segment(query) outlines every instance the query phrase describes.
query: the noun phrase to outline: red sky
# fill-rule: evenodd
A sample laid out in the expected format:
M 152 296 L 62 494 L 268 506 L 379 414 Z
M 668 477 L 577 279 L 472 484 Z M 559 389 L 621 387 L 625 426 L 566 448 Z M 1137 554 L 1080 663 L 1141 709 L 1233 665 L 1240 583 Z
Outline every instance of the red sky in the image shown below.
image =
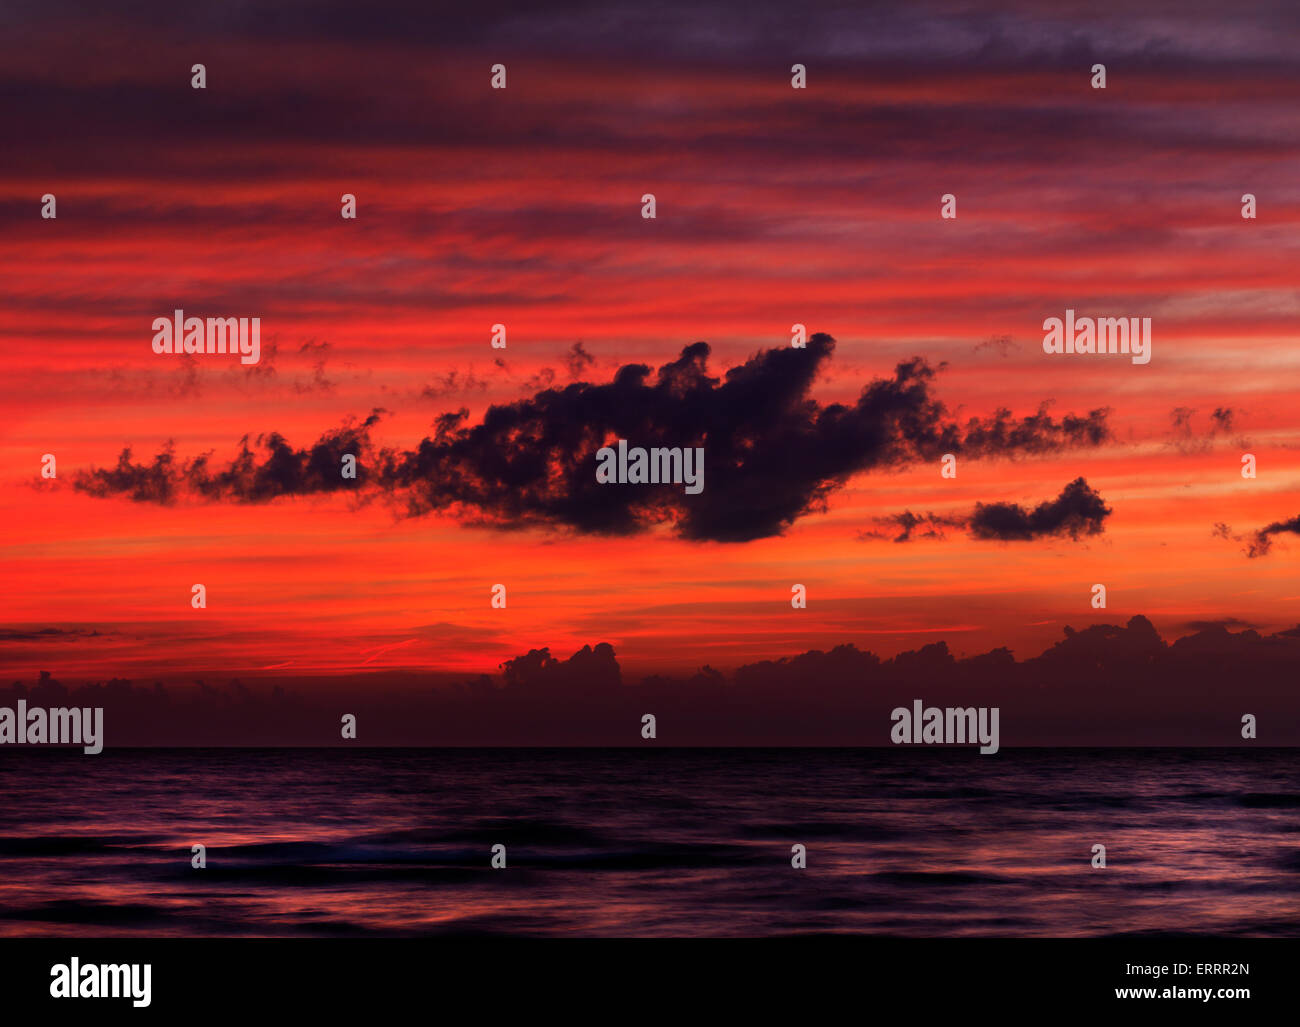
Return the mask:
M 482 19 L 260 19 L 250 11 L 202 26 L 141 7 L 138 22 L 67 22 L 26 9 L 5 15 L 0 78 L 7 155 L 0 165 L 0 471 L 2 659 L 11 680 L 51 670 L 64 679 L 338 674 L 386 667 L 485 673 L 530 648 L 612 643 L 626 672 L 722 667 L 850 642 L 886 655 L 939 639 L 968 654 L 1003 645 L 1032 656 L 1074 627 L 1146 614 L 1167 639 L 1216 619 L 1271 632 L 1300 623 L 1294 532 L 1254 559 L 1232 538 L 1300 515 L 1297 315 L 1300 311 L 1300 88 L 1295 17 L 1242 9 L 1231 34 L 1194 10 L 1139 19 L 1044 3 L 1003 22 L 926 4 L 893 14 L 813 13 L 797 26 L 761 6 L 726 41 L 686 12 L 656 21 L 630 7 L 597 24 L 577 13 L 483 12 Z M 378 407 L 388 412 L 370 434 L 382 446 L 414 448 L 439 414 L 465 407 L 472 426 L 488 409 L 577 381 L 607 384 L 622 364 L 661 366 L 704 339 L 713 376 L 789 341 L 795 321 L 838 341 L 810 398 L 852 405 L 863 386 L 915 355 L 939 366 L 932 394 L 959 417 L 1110 410 L 1107 444 L 1013 459 L 962 459 L 954 481 L 929 461 L 856 475 L 778 535 L 736 543 L 682 540 L 667 524 L 627 537 L 536 527 L 507 532 L 472 526 L 462 510 L 404 519 L 380 498 L 363 504 L 338 495 L 162 506 L 77 491 L 77 473 L 114 465 L 124 446 L 145 463 L 172 439 L 178 458 L 233 459 L 241 437 L 275 431 L 299 448 Z M 967 512 L 977 503 L 1040 504 L 1082 475 L 1112 509 L 1103 534 L 999 543 L 952 530 L 940 539 L 861 538 L 893 514 Z M 260 316 L 262 363 L 154 355 L 150 322 L 178 307 L 198 316 Z M 1069 308 L 1082 315 L 1151 317 L 1153 361 L 1044 355 L 1041 322 Z M 507 64 L 508 89 L 489 89 L 491 64 Z M 808 89 L 790 89 L 792 62 L 807 63 Z M 357 195 L 358 220 L 339 218 L 342 193 Z M 207 90 L 190 89 L 192 63 L 207 63 Z M 958 219 L 940 219 L 941 194 L 957 195 Z M 1090 608 L 1092 584 L 1108 586 L 1108 610 Z M 808 609 L 790 608 L 791 584 L 807 585 Z M 39 480 L 44 453 L 56 455 L 58 479 Z M 507 609 L 489 607 L 492 584 L 508 586 Z M 40 218 L 42 194 L 57 195 L 57 220 Z M 190 609 L 194 582 L 206 584 L 208 609 Z M 488 345 L 496 322 L 508 325 L 508 349 Z M 1242 193 L 1258 197 L 1258 219 L 1241 218 Z M 1108 67 L 1106 90 L 1088 85 L 1096 62 Z M 657 196 L 657 219 L 640 217 L 644 192 Z M 1258 478 L 1241 478 L 1242 454 L 1258 458 Z M 594 362 L 568 366 L 577 342 Z

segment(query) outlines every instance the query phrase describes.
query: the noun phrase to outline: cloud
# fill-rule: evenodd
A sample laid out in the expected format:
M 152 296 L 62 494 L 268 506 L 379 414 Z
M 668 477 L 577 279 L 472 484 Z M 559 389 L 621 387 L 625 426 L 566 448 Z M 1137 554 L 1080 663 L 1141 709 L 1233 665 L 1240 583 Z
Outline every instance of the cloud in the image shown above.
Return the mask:
M 978 539 L 1027 540 L 1041 537 L 1066 535 L 1077 540 L 1080 536 L 1101 534 L 1104 530 L 1104 519 L 1113 512 L 1105 504 L 1100 495 L 1081 477 L 1069 483 L 1055 499 L 1042 502 L 1031 510 L 1014 503 L 977 504 L 970 523 L 971 534 Z
M 332 392 L 336 384 L 325 376 L 325 367 L 331 348 L 328 342 L 317 342 L 310 340 L 300 346 L 299 353 L 312 360 L 312 377 L 305 379 L 301 378 L 295 381 L 294 388 L 298 393 Z
M 167 505 L 187 497 L 248 503 L 266 502 L 281 496 L 314 494 L 359 489 L 367 483 L 369 471 L 365 456 L 370 450 L 369 430 L 386 411 L 376 409 L 361 425 L 349 424 L 326 434 L 308 449 L 294 449 L 277 431 L 258 437 L 252 446 L 245 435 L 238 456 L 222 469 L 213 469 L 210 452 L 179 465 L 170 440 L 148 465 L 133 462 L 130 448 L 124 448 L 115 467 L 77 472 L 73 487 L 94 497 L 125 496 L 137 502 Z M 346 454 L 357 456 L 357 479 L 345 479 L 342 475 L 342 457 Z
M 1193 424 L 1193 419 L 1197 412 L 1195 408 L 1180 406 L 1170 411 L 1170 440 L 1167 445 L 1183 453 L 1201 453 L 1209 451 L 1213 440 L 1221 436 L 1232 434 L 1241 411 L 1231 407 L 1217 407 L 1210 413 L 1210 425 L 1204 432 L 1198 431 Z
M 526 395 L 549 389 L 555 381 L 556 373 L 552 368 L 544 367 L 525 381 L 521 391 Z
M 1276 521 L 1264 527 L 1245 534 L 1235 533 L 1227 523 L 1217 521 L 1212 530 L 1212 536 L 1245 544 L 1243 550 L 1249 558 L 1255 559 L 1266 556 L 1271 552 L 1274 536 L 1285 533 L 1300 534 L 1300 515 L 1288 520 Z
M 475 374 L 472 369 L 464 374 L 454 368 L 437 377 L 429 384 L 425 385 L 421 392 L 422 398 L 437 399 L 452 395 L 486 391 L 489 383 Z
M 892 540 L 899 543 L 912 541 L 914 537 L 933 539 L 941 539 L 945 537 L 944 528 L 965 528 L 970 518 L 959 515 L 946 516 L 929 513 L 918 515 L 908 510 L 898 514 L 876 518 L 876 523 L 883 525 L 891 525 L 897 528 L 899 533 Z M 889 537 L 893 532 L 867 530 L 858 535 L 859 540 L 879 539 Z M 918 533 L 917 529 L 926 525 L 926 530 Z
M 621 671 L 612 645 L 602 642 L 593 647 L 586 645 L 567 660 L 559 660 L 552 657 L 548 648 L 530 650 L 527 654 L 506 661 L 501 667 L 505 690 L 524 690 L 532 693 L 557 694 L 599 693 L 621 687 L 622 683 Z
M 892 376 L 871 380 L 853 404 L 821 404 L 808 393 L 834 350 L 834 339 L 819 332 L 802 348 L 767 349 L 715 378 L 708 373 L 709 345 L 695 342 L 655 373 L 644 364 L 623 365 L 606 384 L 579 382 L 540 390 L 529 399 L 489 407 L 480 423 L 469 426 L 465 409 L 438 417 L 435 432 L 413 449 L 372 451 L 368 431 L 379 415 L 328 434 L 307 450 L 294 449 L 277 432 L 257 437 L 265 456 L 258 459 L 245 437 L 241 454 L 225 470 L 212 470 L 208 454 L 179 468 L 169 447 L 150 464 L 135 464 L 125 449 L 116 468 L 79 473 L 75 487 L 97 496 L 123 494 L 139 501 L 171 502 L 187 491 L 201 498 L 248 502 L 355 487 L 389 497 L 407 517 L 446 511 L 466 523 L 501 529 L 546 527 L 588 534 L 627 535 L 667 522 L 685 539 L 738 542 L 780 534 L 802 516 L 825 509 L 828 497 L 856 474 L 935 460 L 947 452 L 973 458 L 1013 457 L 1102 444 L 1109 439 L 1108 408 L 1054 419 L 1043 402 L 1035 413 L 1016 418 L 1006 409 L 959 423 L 931 393 L 937 370 L 920 357 L 898 364 Z M 620 438 L 634 446 L 704 448 L 704 491 L 688 496 L 680 485 L 604 485 L 595 479 L 595 454 Z M 1083 484 L 1084 494 L 1064 496 L 1028 514 L 1031 530 L 1041 533 L 1085 523 L 1060 504 L 1091 495 Z M 344 451 L 364 455 L 357 483 L 339 480 L 339 458 Z M 975 518 L 990 533 L 1006 520 L 996 506 Z
M 1214 423 L 1211 430 L 1212 434 L 1227 433 L 1232 432 L 1238 411 L 1228 407 L 1218 407 L 1211 413 L 1211 418 Z
M 1181 626 L 1188 630 L 1196 632 L 1226 631 L 1230 628 L 1242 628 L 1253 629 L 1255 624 L 1237 617 L 1224 617 L 1215 619 L 1191 620 L 1186 622 Z
M 917 538 L 944 538 L 944 528 L 964 529 L 974 538 L 984 540 L 1027 541 L 1039 538 L 1067 535 L 1076 540 L 1083 536 L 1103 533 L 1105 519 L 1113 512 L 1081 476 L 1067 485 L 1055 499 L 1042 502 L 1030 509 L 1015 503 L 978 503 L 970 514 L 938 515 L 931 513 L 916 515 L 909 511 L 877 519 L 877 523 L 894 525 L 901 530 L 894 542 L 907 542 Z M 865 539 L 886 537 L 885 532 L 864 532 L 858 537 Z M 918 532 L 923 525 L 927 530 Z
M 144 686 L 124 680 L 66 685 L 44 670 L 37 679 L 0 686 L 0 704 L 103 706 L 115 745 L 339 744 L 338 711 L 344 696 L 376 745 L 624 745 L 637 734 L 643 713 L 655 713 L 661 734 L 679 745 L 874 745 L 887 740 L 891 709 L 923 696 L 927 704 L 967 706 L 976 702 L 1002 707 L 1007 745 L 1223 745 L 1233 737 L 1243 708 L 1277 730 L 1276 744 L 1300 743 L 1300 723 L 1294 715 L 1294 669 L 1300 654 L 1300 627 L 1265 636 L 1253 630 L 1231 632 L 1219 621 L 1170 643 L 1140 614 L 1123 624 L 1091 623 L 1083 629 L 1064 627 L 1060 639 L 1039 655 L 1018 660 L 1006 646 L 969 656 L 957 655 L 942 639 L 885 659 L 852 643 L 749 663 L 724 673 L 707 666 L 692 674 L 628 678 L 609 642 L 584 646 L 564 660 L 539 647 L 501 664 L 500 673 L 467 680 L 457 675 L 410 691 L 401 675 L 369 674 L 334 680 L 285 676 L 221 684 L 177 682 Z M 1232 668 L 1236 682 L 1230 695 L 1223 690 L 1224 667 Z M 1123 703 L 1125 717 L 1115 718 L 1116 703 Z
M 0 629 L 0 642 L 51 641 L 102 637 L 102 633 L 98 630 L 86 629 L 69 629 L 48 627 L 39 629 Z
M 1254 532 L 1249 538 L 1247 549 L 1248 557 L 1255 558 L 1265 556 L 1272 550 L 1273 536 L 1285 533 L 1300 534 L 1300 515 L 1288 520 L 1274 522 Z
M 571 348 L 565 356 L 565 362 L 571 380 L 578 380 L 587 369 L 596 363 L 595 357 L 588 353 L 585 349 L 582 342 L 578 340 Z
M 987 349 L 995 350 L 1000 357 L 1006 358 L 1021 348 L 1020 344 L 1016 343 L 1010 335 L 992 336 L 982 341 L 974 346 L 972 352 L 977 353 Z
M 835 345 L 830 335 L 817 334 L 804 349 L 766 350 L 717 378 L 708 374 L 709 345 L 695 342 L 654 375 L 646 365 L 623 365 L 608 384 L 576 383 L 539 392 L 529 400 L 490 408 L 478 426 L 450 422 L 413 452 L 390 454 L 381 475 L 389 487 L 405 492 L 410 514 L 455 507 L 471 520 L 499 528 L 546 524 L 586 533 L 627 534 L 670 521 L 682 537 L 699 540 L 742 541 L 779 534 L 800 517 L 824 507 L 828 496 L 856 473 L 934 459 L 949 451 L 975 457 L 1048 452 L 1071 446 L 1097 445 L 1109 437 L 1105 410 L 1054 420 L 1042 406 L 1035 414 L 1015 419 L 1006 409 L 959 425 L 930 394 L 936 370 L 919 358 L 899 364 L 892 377 L 872 380 L 853 405 L 821 405 L 807 394 Z M 680 486 L 601 485 L 594 478 L 595 451 L 619 438 L 640 446 L 703 447 L 706 482 L 702 494 L 687 497 Z

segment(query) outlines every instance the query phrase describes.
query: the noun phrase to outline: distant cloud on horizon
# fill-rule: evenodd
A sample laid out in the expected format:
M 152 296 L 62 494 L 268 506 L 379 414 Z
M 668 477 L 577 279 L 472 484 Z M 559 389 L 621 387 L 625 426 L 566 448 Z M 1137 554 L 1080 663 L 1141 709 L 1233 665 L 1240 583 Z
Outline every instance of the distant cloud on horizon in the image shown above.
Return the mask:
M 1242 711 L 1258 716 L 1268 745 L 1300 745 L 1300 723 L 1287 713 L 1294 701 L 1294 668 L 1300 656 L 1300 627 L 1263 636 L 1252 629 L 1234 633 L 1216 622 L 1168 644 L 1147 619 L 1139 614 L 1125 623 L 1063 628 L 1061 639 L 1036 656 L 1018 660 L 1005 646 L 959 658 L 943 640 L 884 659 L 851 643 L 743 665 L 728 674 L 705 667 L 693 674 L 626 680 L 612 644 L 586 645 L 563 659 L 540 647 L 503 662 L 500 672 L 396 696 L 346 677 L 293 686 L 273 680 L 140 686 L 122 679 L 66 687 L 47 670 L 36 681 L 0 687 L 0 706 L 22 700 L 45 706 L 104 705 L 108 736 L 115 745 L 274 744 L 338 744 L 339 701 L 357 715 L 369 744 L 471 745 L 518 744 L 635 745 L 641 714 L 654 711 L 660 725 L 660 744 L 705 745 L 754 744 L 888 744 L 888 709 L 921 696 L 928 702 L 970 705 L 973 697 L 1002 707 L 1006 745 L 1237 744 Z M 1231 667 L 1238 683 L 1228 695 L 1221 687 L 1224 667 Z

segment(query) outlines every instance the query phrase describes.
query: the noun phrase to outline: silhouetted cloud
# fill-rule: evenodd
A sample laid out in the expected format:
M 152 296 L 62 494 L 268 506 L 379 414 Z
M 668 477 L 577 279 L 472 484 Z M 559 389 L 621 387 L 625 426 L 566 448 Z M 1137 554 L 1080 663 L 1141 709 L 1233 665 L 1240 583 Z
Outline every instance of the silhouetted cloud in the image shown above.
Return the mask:
M 507 661 L 501 666 L 505 688 L 554 693 L 578 693 L 618 688 L 622 683 L 621 672 L 612 646 L 607 643 L 599 643 L 595 647 L 585 646 L 566 660 L 559 660 L 551 656 L 549 648 L 531 650 L 525 655 Z
M 1067 535 L 1076 540 L 1082 535 L 1095 535 L 1103 532 L 1105 519 L 1113 511 L 1107 507 L 1099 494 L 1081 477 L 1069 483 L 1055 499 L 1042 502 L 1031 510 L 1014 503 L 977 504 L 969 525 L 972 535 L 981 539 L 1026 540 L 1042 537 Z
M 1254 532 L 1249 538 L 1247 552 L 1251 559 L 1267 555 L 1271 550 L 1273 542 L 1273 536 L 1285 533 L 1300 534 L 1300 516 L 1287 520 L 1274 522 Z
M 1066 485 L 1055 499 L 1041 502 L 1031 510 L 1013 502 L 978 503 L 970 514 L 937 515 L 932 513 L 917 515 L 909 511 L 877 519 L 877 523 L 893 525 L 900 530 L 894 542 L 907 542 L 917 538 L 943 538 L 945 528 L 964 529 L 977 539 L 1009 541 L 1027 541 L 1045 537 L 1066 535 L 1076 540 L 1082 536 L 1101 534 L 1104 530 L 1104 521 L 1111 513 L 1099 494 L 1081 477 Z M 859 538 L 886 538 L 885 532 L 863 532 Z
M 1250 559 L 1265 557 L 1271 552 L 1274 536 L 1285 533 L 1300 534 L 1300 515 L 1288 520 L 1276 521 L 1262 528 L 1244 534 L 1234 532 L 1230 526 L 1223 522 L 1215 522 L 1211 534 L 1216 537 L 1245 544 L 1242 549 Z
M 1220 629 L 1225 631 L 1230 628 L 1254 628 L 1252 623 L 1236 617 L 1226 617 L 1222 618 L 1191 620 L 1184 623 L 1183 627 L 1189 630 L 1199 632 Z
M 79 472 L 73 481 L 76 489 L 98 497 L 124 495 L 135 501 L 167 505 L 189 494 L 205 499 L 253 503 L 264 502 L 286 495 L 306 495 L 353 489 L 365 484 L 369 473 L 363 457 L 370 450 L 369 431 L 385 411 L 377 409 L 361 425 L 349 424 L 326 434 L 308 449 L 294 449 L 277 431 L 258 437 L 253 446 L 245 435 L 238 456 L 221 470 L 212 468 L 210 452 L 178 465 L 171 442 L 148 464 L 133 463 L 129 447 L 121 452 L 117 467 Z M 357 479 L 345 479 L 342 474 L 342 458 L 346 453 L 357 457 Z
M 295 450 L 276 432 L 257 439 L 266 456 L 258 460 L 245 438 L 240 456 L 225 470 L 212 471 L 207 455 L 179 468 L 169 447 L 149 465 L 135 464 L 125 450 L 116 469 L 82 472 L 75 486 L 94 495 L 124 494 L 141 501 L 170 502 L 187 490 L 209 499 L 257 502 L 288 494 L 307 494 L 370 485 L 410 516 L 450 510 L 467 522 L 502 529 L 542 526 L 598 534 L 628 535 L 666 521 L 685 539 L 743 541 L 780 534 L 799 517 L 824 508 L 829 495 L 857 473 L 933 460 L 948 452 L 972 458 L 1048 453 L 1069 447 L 1096 446 L 1110 438 L 1106 408 L 1055 419 L 1044 402 L 1034 414 L 1016 418 L 1006 409 L 959 423 L 930 393 L 937 370 L 918 357 L 897 365 L 892 377 L 871 380 L 853 405 L 818 403 L 808 393 L 835 344 L 830 335 L 816 334 L 804 348 L 766 349 L 718 378 L 708 375 L 709 345 L 692 343 L 654 375 L 648 365 L 625 364 L 606 385 L 578 382 L 537 392 L 532 398 L 488 408 L 480 424 L 466 426 L 467 410 L 440 416 L 435 433 L 412 450 L 382 449 L 353 483 L 340 480 L 337 460 L 344 451 L 371 456 L 368 429 L 378 418 L 332 432 L 307 450 Z M 621 438 L 633 446 L 704 448 L 704 489 L 689 496 L 679 484 L 631 486 L 599 483 L 595 478 L 596 452 Z M 1086 486 L 1024 515 L 1031 533 L 1069 532 L 1098 514 L 1071 506 L 1094 496 Z M 994 507 L 974 515 L 982 537 L 1014 529 L 1015 511 Z
M 938 706 L 997 705 L 1003 710 L 1003 745 L 1239 745 L 1243 709 L 1269 725 L 1270 745 L 1300 743 L 1300 722 L 1294 716 L 1294 670 L 1300 657 L 1300 627 L 1263 636 L 1256 630 L 1233 632 L 1216 622 L 1168 644 L 1146 617 L 1138 615 L 1123 624 L 1095 623 L 1079 630 L 1066 626 L 1060 639 L 1039 655 L 1019 660 L 1005 647 L 960 657 L 941 639 L 886 659 L 850 643 L 747 664 L 725 673 L 706 666 L 694 673 L 626 680 L 612 644 L 585 645 L 565 660 L 540 647 L 502 663 L 499 674 L 446 678 L 416 690 L 384 688 L 385 674 L 345 677 L 156 684 L 145 688 L 124 680 L 66 686 L 44 671 L 36 682 L 0 687 L 0 704 L 103 706 L 109 745 L 339 744 L 339 709 L 356 713 L 370 744 L 539 745 L 627 745 L 639 740 L 643 714 L 655 713 L 659 742 L 677 745 L 888 745 L 891 709 L 919 698 Z

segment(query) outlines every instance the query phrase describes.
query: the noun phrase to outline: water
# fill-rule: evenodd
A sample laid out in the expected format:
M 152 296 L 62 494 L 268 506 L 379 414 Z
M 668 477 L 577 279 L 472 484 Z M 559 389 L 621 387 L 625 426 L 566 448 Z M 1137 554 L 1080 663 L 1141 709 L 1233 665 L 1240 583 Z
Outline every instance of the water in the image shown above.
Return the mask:
M 0 935 L 247 936 L 478 934 L 668 936 L 750 936 L 837 932 L 930 936 L 1079 936 L 1155 933 L 1199 933 L 1228 936 L 1300 936 L 1300 761 L 1295 750 L 1009 750 L 983 757 L 969 749 L 235 750 L 116 750 L 92 758 L 68 751 L 8 750 L 0 758 Z M 807 870 L 791 869 L 791 845 L 807 845 Z M 207 845 L 207 869 L 191 869 L 190 846 Z M 490 869 L 490 848 L 506 845 L 508 869 Z M 1092 845 L 1107 846 L 1108 869 L 1090 868 Z

